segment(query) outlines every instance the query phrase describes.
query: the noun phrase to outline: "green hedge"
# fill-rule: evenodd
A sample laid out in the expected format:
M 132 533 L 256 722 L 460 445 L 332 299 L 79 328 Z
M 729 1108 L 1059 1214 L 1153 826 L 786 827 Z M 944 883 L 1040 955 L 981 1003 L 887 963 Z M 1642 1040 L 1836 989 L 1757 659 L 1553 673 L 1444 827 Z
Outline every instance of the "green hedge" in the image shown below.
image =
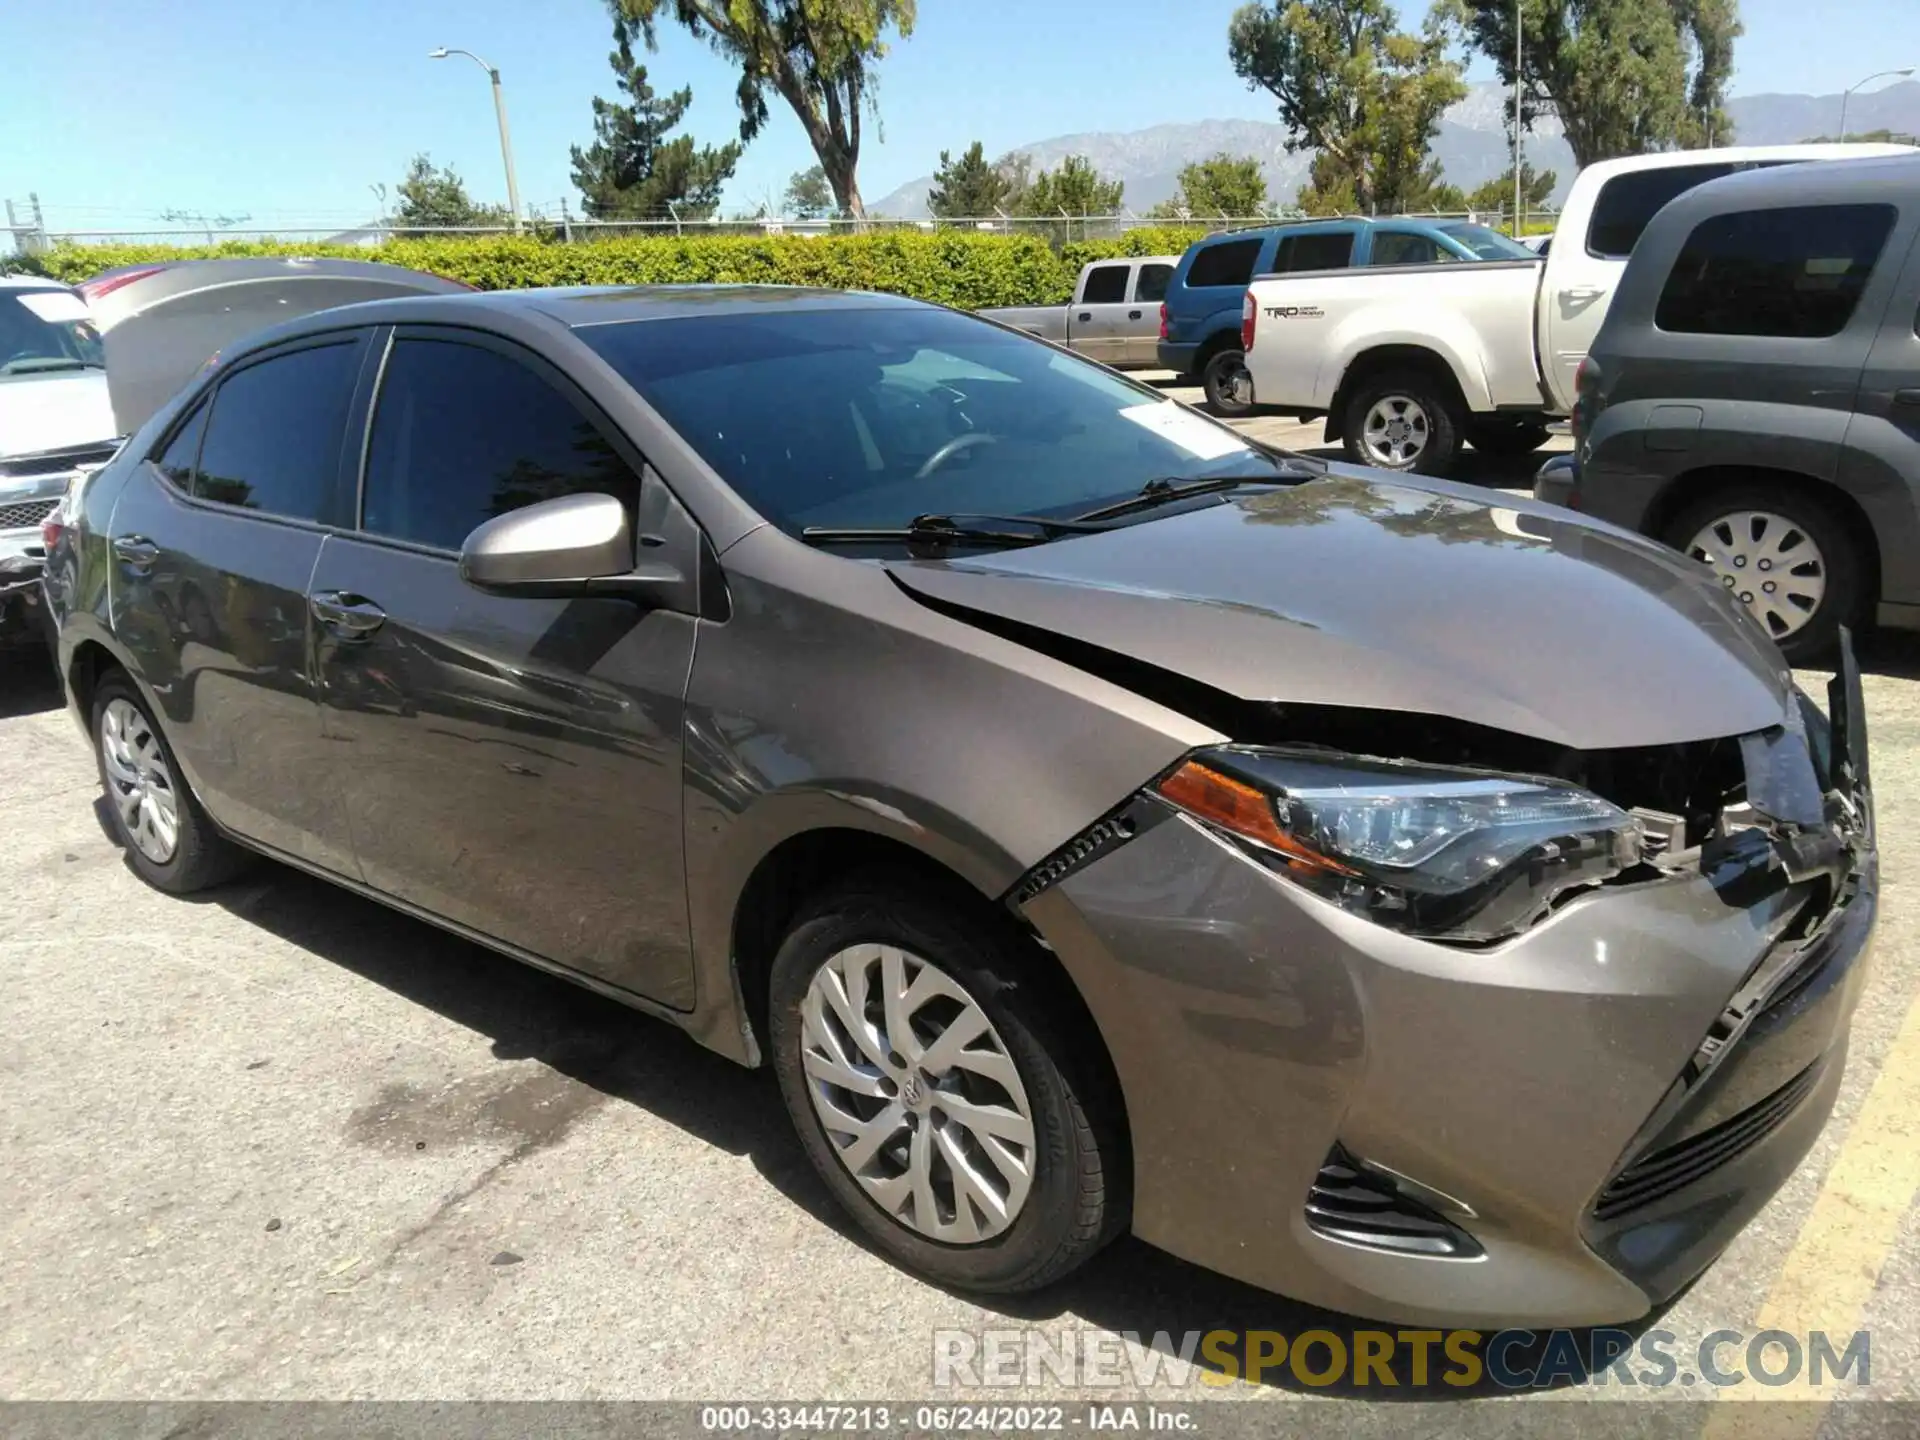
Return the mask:
M 396 239 L 375 247 L 229 242 L 209 247 L 123 246 L 56 246 L 42 255 L 23 257 L 18 266 L 73 284 L 113 267 L 153 261 L 264 255 L 325 255 L 386 262 L 452 277 L 486 290 L 553 285 L 754 282 L 872 290 L 906 295 L 963 308 L 1064 303 L 1079 267 L 1093 258 L 1183 250 L 1187 233 L 1154 230 L 1111 241 L 1073 242 L 1057 254 L 1040 235 L 899 232 L 823 237 L 706 236 L 617 238 L 567 244 L 541 237 L 484 237 Z

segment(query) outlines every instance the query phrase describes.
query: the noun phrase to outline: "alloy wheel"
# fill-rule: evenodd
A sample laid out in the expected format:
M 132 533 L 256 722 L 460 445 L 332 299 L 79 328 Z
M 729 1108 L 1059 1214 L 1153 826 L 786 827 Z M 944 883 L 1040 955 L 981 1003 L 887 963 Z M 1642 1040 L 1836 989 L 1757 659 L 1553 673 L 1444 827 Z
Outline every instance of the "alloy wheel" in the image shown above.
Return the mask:
M 126 699 L 116 698 L 105 707 L 101 716 L 99 742 L 111 799 L 128 840 L 150 861 L 163 866 L 173 859 L 179 840 L 179 792 L 156 733 L 140 710 Z
M 839 1161 L 872 1201 L 894 1221 L 931 1240 L 963 1245 L 987 1241 L 1007 1230 L 1018 1217 L 1033 1183 L 1036 1158 L 1035 1129 L 1027 1093 L 1005 1043 L 979 1004 L 957 981 L 927 961 L 895 946 L 862 943 L 834 953 L 812 976 L 801 1006 L 801 1058 L 814 1111 Z
M 1687 553 L 1710 567 L 1726 589 L 1747 606 L 1777 642 L 1804 628 L 1818 611 L 1826 595 L 1828 579 L 1825 558 L 1809 533 L 1790 519 L 1771 511 L 1745 510 L 1722 515 L 1702 527 L 1688 544 Z
M 1362 434 L 1363 445 L 1369 456 L 1378 464 L 1391 468 L 1406 468 L 1412 465 L 1426 448 L 1431 432 L 1430 420 L 1419 402 L 1407 395 L 1388 395 L 1379 398 L 1366 414 Z

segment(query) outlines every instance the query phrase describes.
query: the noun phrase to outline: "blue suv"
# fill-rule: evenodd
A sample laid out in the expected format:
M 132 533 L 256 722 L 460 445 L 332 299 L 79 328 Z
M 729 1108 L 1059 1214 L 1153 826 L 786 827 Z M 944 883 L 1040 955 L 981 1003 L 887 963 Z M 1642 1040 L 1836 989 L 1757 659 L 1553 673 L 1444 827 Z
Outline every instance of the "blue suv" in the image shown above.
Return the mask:
M 1489 228 L 1464 220 L 1383 219 L 1354 218 L 1298 222 L 1209 236 L 1187 249 L 1171 279 L 1162 307 L 1162 322 L 1157 354 L 1161 366 L 1184 376 L 1198 375 L 1214 414 L 1242 416 L 1252 410 L 1252 390 L 1240 344 L 1241 311 L 1245 292 L 1253 276 L 1270 273 L 1461 261 L 1536 258 L 1533 252 Z

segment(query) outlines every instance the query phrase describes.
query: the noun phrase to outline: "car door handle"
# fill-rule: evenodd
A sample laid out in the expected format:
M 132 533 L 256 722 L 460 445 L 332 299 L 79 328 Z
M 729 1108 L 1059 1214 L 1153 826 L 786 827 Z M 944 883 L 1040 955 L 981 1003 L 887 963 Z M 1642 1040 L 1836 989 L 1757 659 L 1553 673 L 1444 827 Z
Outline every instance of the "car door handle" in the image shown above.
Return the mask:
M 1142 318 L 1142 312 L 1138 309 L 1134 309 L 1129 311 L 1128 319 L 1133 320 L 1138 320 Z
M 354 640 L 367 638 L 380 628 L 386 619 L 385 612 L 374 602 L 349 592 L 331 591 L 315 593 L 310 599 L 310 609 L 315 617 L 340 639 Z
M 1564 289 L 1559 293 L 1563 299 L 1579 301 L 1591 301 L 1602 297 L 1606 292 L 1603 288 L 1594 286 L 1576 286 Z
M 1081 312 L 1077 318 L 1079 322 L 1090 322 L 1093 318 L 1091 312 Z
M 1893 395 L 1893 404 L 1901 406 L 1920 407 L 1920 388 L 1904 388 L 1895 391 Z
M 160 555 L 159 547 L 146 537 L 138 535 L 129 535 L 116 538 L 113 542 L 113 549 L 119 560 L 129 568 L 138 571 L 150 570 Z

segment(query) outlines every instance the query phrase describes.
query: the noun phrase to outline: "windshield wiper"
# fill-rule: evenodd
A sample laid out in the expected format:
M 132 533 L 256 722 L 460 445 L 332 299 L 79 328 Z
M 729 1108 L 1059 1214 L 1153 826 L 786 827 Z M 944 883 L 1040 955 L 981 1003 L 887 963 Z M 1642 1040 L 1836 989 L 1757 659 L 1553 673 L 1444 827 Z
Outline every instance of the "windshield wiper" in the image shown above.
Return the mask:
M 1259 484 L 1284 484 L 1292 479 L 1307 478 L 1283 473 L 1236 475 L 1191 479 L 1184 477 L 1158 477 L 1149 481 L 1132 497 L 1079 514 L 1072 519 L 1081 522 L 1095 522 L 1132 513 L 1195 496 Z
M 805 527 L 800 537 L 808 543 L 821 545 L 899 542 L 928 545 L 965 544 L 1017 546 L 1039 544 L 1066 535 L 1101 531 L 1109 527 L 1079 517 L 1063 520 L 1027 515 L 960 514 L 925 514 L 912 518 L 905 527 L 893 528 Z M 993 529 L 991 525 L 1021 525 L 1034 527 L 1031 531 L 1017 532 Z M 966 522 L 988 522 L 983 526 Z

